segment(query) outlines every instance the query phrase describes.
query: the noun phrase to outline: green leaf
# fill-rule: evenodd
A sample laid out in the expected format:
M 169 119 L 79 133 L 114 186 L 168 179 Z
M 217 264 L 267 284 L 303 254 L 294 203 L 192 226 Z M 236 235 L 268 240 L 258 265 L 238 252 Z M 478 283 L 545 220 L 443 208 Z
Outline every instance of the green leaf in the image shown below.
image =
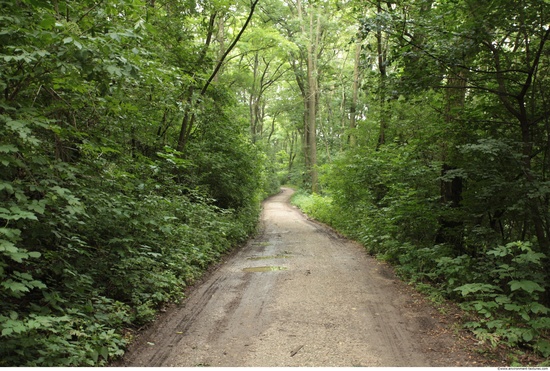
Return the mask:
M 15 253 L 19 252 L 19 249 L 12 243 L 6 240 L 0 239 L 0 252 L 4 251 L 5 252 L 11 253 Z
M 530 251 L 523 254 L 521 254 L 512 260 L 513 261 L 522 264 L 529 263 L 540 264 L 542 259 L 543 259 L 547 256 L 546 255 L 542 253 L 538 253 Z
M 120 37 L 118 33 L 115 33 L 111 32 L 107 34 L 109 35 L 108 36 L 112 39 L 116 41 L 120 42 Z
M 525 331 L 524 329 L 522 336 L 524 341 L 526 342 L 530 342 L 534 338 L 534 334 L 532 330 L 530 329 L 526 329 Z
M 27 208 L 30 210 L 35 212 L 39 214 L 43 214 L 45 210 L 46 202 L 45 200 L 32 200 L 30 204 L 27 205 Z
M 498 329 L 503 327 L 504 323 L 504 321 L 502 320 L 491 320 L 493 321 L 488 321 L 486 324 L 487 328 L 491 329 L 495 328 Z
M 473 283 L 469 284 L 466 284 L 456 288 L 454 291 L 460 291 L 462 295 L 462 296 L 466 296 L 472 293 L 476 293 L 480 292 L 484 293 L 497 291 L 498 287 L 493 285 L 480 283 Z
M 24 272 L 25 273 L 15 271 L 14 274 L 16 276 L 21 280 L 32 280 L 32 276 L 28 273 Z
M 99 352 L 97 350 L 93 350 L 91 353 L 91 356 L 95 364 L 96 363 L 97 363 L 99 356 Z
M 509 284 L 512 291 L 515 291 L 521 289 L 529 293 L 533 293 L 535 291 L 542 292 L 546 291 L 539 284 L 533 281 L 529 280 L 514 280 L 509 283 Z
M 38 219 L 34 213 L 27 211 L 22 210 L 17 206 L 13 206 L 9 208 L 11 209 L 9 210 L 13 213 L 12 214 L 9 218 L 9 219 L 16 220 L 23 219 L 38 220 Z
M 521 311 L 523 307 L 517 304 L 516 304 L 508 303 L 510 304 L 505 304 L 504 308 L 509 311 L 518 312 L 520 312 Z
M 2 182 L 1 184 L 0 182 L 0 190 L 5 190 L 8 194 L 12 194 L 14 193 L 14 189 L 11 183 L 6 182 Z
M 530 308 L 532 313 L 539 314 L 537 313 L 547 314 L 549 310 L 548 308 L 541 304 L 536 302 L 532 302 L 534 303 L 531 303 Z
M 37 258 L 41 257 L 41 253 L 40 252 L 32 251 L 30 252 L 28 252 L 29 257 L 36 258 Z
M 511 298 L 507 296 L 503 295 L 498 295 L 500 296 L 495 297 L 495 302 L 499 303 L 500 304 L 504 304 L 509 303 L 511 302 Z
M 22 283 L 20 282 L 16 282 L 10 279 L 6 281 L 5 281 L 1 284 L 4 288 L 8 289 L 15 293 L 29 292 L 30 291 L 28 287 Z
M 29 128 L 29 124 L 27 121 L 17 120 L 12 120 L 10 119 L 6 121 L 6 126 L 14 132 L 18 134 L 21 139 L 28 140 L 31 133 L 31 129 Z
M 530 326 L 535 329 L 542 329 L 546 330 L 550 329 L 550 317 L 539 317 L 529 322 L 529 326 Z
M 71 192 L 69 189 L 60 187 L 61 186 L 55 186 L 51 188 L 51 189 L 61 196 L 65 197 L 66 194 L 71 194 Z
M 0 152 L 6 153 L 15 152 L 19 152 L 19 150 L 16 146 L 9 144 L 3 144 L 5 145 L 0 145 Z
M 546 358 L 550 357 L 550 341 L 542 339 L 536 342 L 534 346 L 534 347 L 538 353 L 539 352 L 542 356 Z
M 10 256 L 11 259 L 19 263 L 22 263 L 24 259 L 25 260 L 28 259 L 29 255 L 28 253 L 24 252 L 18 252 L 14 253 L 11 253 Z
M 102 357 L 106 360 L 107 360 L 109 355 L 109 351 L 107 347 L 103 346 L 103 348 L 102 346 L 99 352 Z
M 2 331 L 2 336 L 8 336 L 12 334 L 13 333 L 13 329 L 11 328 L 4 328 Z
M 48 30 L 53 28 L 55 24 L 56 21 L 54 17 L 49 15 L 46 15 L 44 19 L 40 22 L 40 27 L 41 27 Z
M 117 77 L 123 76 L 122 75 L 121 69 L 113 65 L 108 65 L 106 68 L 107 72 L 110 72 L 108 73 Z
M 19 334 L 24 332 L 28 329 L 27 328 L 24 323 L 24 322 L 19 321 L 15 321 L 13 327 L 12 326 L 13 332 L 14 332 Z

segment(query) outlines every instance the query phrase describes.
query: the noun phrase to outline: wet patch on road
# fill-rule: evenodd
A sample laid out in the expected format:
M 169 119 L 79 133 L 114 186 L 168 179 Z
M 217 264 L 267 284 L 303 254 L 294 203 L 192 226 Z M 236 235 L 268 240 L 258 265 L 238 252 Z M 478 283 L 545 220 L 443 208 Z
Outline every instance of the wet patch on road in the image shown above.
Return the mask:
M 279 271 L 286 270 L 289 268 L 282 266 L 261 266 L 259 267 L 253 267 L 243 268 L 244 273 L 245 272 L 264 272 Z

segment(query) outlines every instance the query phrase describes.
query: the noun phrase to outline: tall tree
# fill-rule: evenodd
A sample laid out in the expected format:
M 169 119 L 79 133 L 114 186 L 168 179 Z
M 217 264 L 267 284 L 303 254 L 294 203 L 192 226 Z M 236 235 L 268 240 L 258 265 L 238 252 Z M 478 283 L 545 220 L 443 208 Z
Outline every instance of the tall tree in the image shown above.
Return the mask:
M 349 144 L 351 147 L 355 147 L 357 142 L 355 130 L 357 125 L 357 114 L 358 96 L 361 79 L 360 65 L 361 57 L 362 44 L 360 38 L 357 38 L 355 43 L 354 64 L 353 76 L 352 93 L 350 108 L 350 116 L 349 127 L 350 131 L 349 138 Z
M 244 33 L 252 18 L 257 4 L 259 0 L 252 0 L 249 12 L 240 30 L 227 48 L 221 53 L 210 74 L 200 89 L 200 90 L 191 85 L 186 93 L 185 107 L 185 111 L 178 138 L 177 147 L 178 151 L 184 151 L 187 143 L 192 133 L 194 127 L 196 112 L 200 103 L 204 98 L 209 87 L 222 67 L 227 57 L 235 47 Z M 210 45 L 213 34 L 212 30 L 217 15 L 217 11 L 213 11 L 210 16 L 209 25 L 205 43 L 197 61 L 196 65 L 201 66 L 204 61 L 204 57 Z M 199 90 L 196 94 L 195 90 Z

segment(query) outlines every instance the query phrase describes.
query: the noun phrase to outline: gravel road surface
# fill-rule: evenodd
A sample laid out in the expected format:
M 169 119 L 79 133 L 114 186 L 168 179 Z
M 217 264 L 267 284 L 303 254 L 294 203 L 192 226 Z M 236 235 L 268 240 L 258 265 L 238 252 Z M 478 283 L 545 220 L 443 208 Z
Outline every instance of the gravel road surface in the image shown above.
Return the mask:
M 121 362 L 125 366 L 382 366 L 476 366 L 476 358 L 459 346 L 456 337 L 440 317 L 438 312 L 428 305 L 408 286 L 396 278 L 391 268 L 369 256 L 361 246 L 343 238 L 324 226 L 308 219 L 288 202 L 293 190 L 284 188 L 281 193 L 266 200 L 261 219 L 261 233 L 231 256 L 192 291 L 182 305 L 173 308 L 142 334 Z

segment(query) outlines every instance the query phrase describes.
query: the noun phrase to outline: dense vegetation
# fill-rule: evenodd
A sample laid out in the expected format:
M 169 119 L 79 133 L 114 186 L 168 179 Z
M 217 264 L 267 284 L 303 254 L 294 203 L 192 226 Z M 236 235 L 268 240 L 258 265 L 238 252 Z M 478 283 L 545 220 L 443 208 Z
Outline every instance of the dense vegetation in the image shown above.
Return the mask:
M 482 340 L 530 349 L 549 357 L 550 305 L 550 96 L 550 5 L 544 0 L 454 0 L 338 1 L 272 0 L 229 2 L 225 0 L 118 0 L 114 1 L 0 0 L 0 356 L 0 366 L 101 365 L 123 352 L 133 328 L 151 320 L 161 304 L 180 299 L 183 288 L 199 276 L 204 268 L 255 230 L 261 197 L 274 192 L 280 183 L 294 183 L 303 189 L 296 200 L 307 212 L 363 243 L 371 253 L 396 265 L 401 274 L 436 295 L 457 301 L 473 314 L 468 326 Z
M 261 196 L 270 191 L 261 151 L 249 140 L 247 118 L 235 97 L 222 82 L 204 91 L 201 107 L 194 107 L 194 126 L 187 134 L 187 145 L 178 149 L 179 127 L 186 110 L 187 91 L 203 85 L 217 59 L 217 49 L 201 40 L 210 31 L 203 14 L 183 3 L 160 6 L 139 1 L 6 1 L 0 1 L 0 139 L 0 331 L 0 366 L 42 366 L 101 365 L 114 356 L 122 354 L 130 333 L 123 334 L 122 329 L 140 325 L 153 318 L 160 304 L 181 298 L 183 288 L 197 278 L 203 269 L 230 248 L 243 241 L 255 229 Z M 232 21 L 238 25 L 242 21 L 239 8 Z M 220 4 L 210 10 L 214 15 L 228 5 Z

